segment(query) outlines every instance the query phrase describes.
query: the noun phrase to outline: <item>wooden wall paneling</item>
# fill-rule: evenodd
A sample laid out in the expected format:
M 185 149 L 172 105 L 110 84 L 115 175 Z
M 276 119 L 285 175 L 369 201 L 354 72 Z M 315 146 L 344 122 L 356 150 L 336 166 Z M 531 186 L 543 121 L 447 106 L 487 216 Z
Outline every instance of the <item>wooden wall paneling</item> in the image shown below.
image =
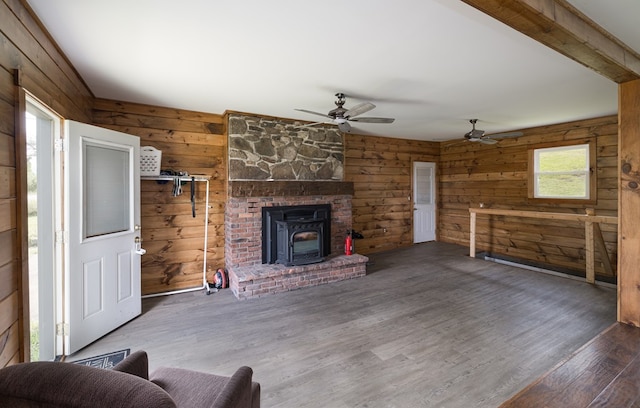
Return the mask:
M 15 110 L 15 88 L 12 69 L 1 62 L 5 59 L 0 56 L 0 123 L 0 196 L 0 201 L 2 208 L 0 234 L 0 368 L 12 362 L 23 361 L 22 344 L 18 335 L 18 327 L 22 327 L 19 321 L 19 302 L 21 278 L 20 273 L 21 269 L 17 259 L 17 237 L 15 227 L 17 214 L 15 210 L 16 186 L 16 146 L 14 134 L 15 130 L 14 120 Z
M 353 229 L 363 234 L 364 239 L 355 240 L 356 252 L 364 254 L 383 251 L 413 244 L 412 223 L 413 218 L 412 195 L 412 167 L 414 161 L 437 162 L 439 154 L 439 143 L 379 137 L 345 134 L 345 181 L 354 182 L 354 193 L 352 203 Z
M 217 133 L 224 125 L 225 121 L 223 115 L 178 109 L 175 108 L 116 101 L 97 97 L 94 101 L 93 107 L 96 111 L 117 112 L 129 115 L 140 115 L 143 117 L 148 117 L 186 120 L 203 123 L 205 127 L 210 128 L 209 134 Z M 183 130 L 170 131 L 171 135 L 177 135 L 185 133 Z M 152 132 L 156 131 L 162 133 L 162 128 L 157 129 L 147 129 L 147 131 Z
M 0 199 L 5 199 L 15 197 L 15 167 L 5 167 L 0 164 Z
M 88 105 L 92 98 L 91 94 L 83 80 L 38 19 L 24 2 L 20 0 L 3 0 L 16 16 L 16 25 L 11 27 L 15 30 L 15 35 L 8 29 L 8 25 L 2 25 L 9 33 L 17 47 L 26 55 L 55 83 L 59 85 L 64 94 L 69 95 L 81 94 L 85 96 L 82 101 L 83 111 Z
M 11 326 L 17 322 L 18 318 L 19 292 L 14 290 L 10 295 L 0 300 L 0 327 L 6 328 L 4 331 L 11 327 Z
M 72 119 L 87 122 L 90 117 L 91 102 L 92 96 L 88 89 L 59 49 L 42 28 L 40 24 L 29 12 L 19 0 L 4 0 L 0 5 L 0 26 L 2 30 L 0 36 L 6 52 L 0 53 L 0 65 L 13 69 L 19 67 L 23 75 L 22 86 L 52 109 L 68 119 Z
M 15 262 L 10 262 L 0 266 L 0 282 L 2 282 L 2 285 L 0 285 L 0 299 L 3 299 L 7 297 L 12 293 L 18 290 L 18 275 L 14 272 L 17 267 Z
M 7 329 L 7 330 L 0 334 L 0 367 L 17 363 L 22 362 L 21 355 L 19 333 L 18 329 L 19 325 L 17 321 Z
M 11 70 L 2 69 L 2 65 L 0 65 L 0 100 L 13 104 L 15 99 L 15 93 L 14 72 Z
M 4 322 L 0 328 L 6 346 L 0 355 L 0 367 L 28 359 L 28 278 L 26 274 L 26 181 L 22 160 L 24 156 L 24 141 L 21 135 L 24 107 L 24 95 L 21 88 L 16 92 L 16 79 L 20 86 L 67 119 L 89 122 L 91 117 L 91 102 L 93 96 L 77 73 L 39 22 L 32 14 L 26 2 L 18 0 L 1 0 L 0 5 L 0 42 L 2 46 L 0 58 L 0 198 L 3 214 L 2 229 L 10 228 L 0 232 L 0 267 L 2 271 L 0 286 L 16 288 L 14 292 L 18 300 L 14 310 L 4 310 L 2 316 L 18 316 L 14 322 Z M 7 204 L 12 215 L 6 218 Z M 7 344 L 11 345 L 11 351 L 7 354 Z M 19 75 L 14 74 L 19 67 Z M 9 309 L 14 307 L 12 302 Z
M 224 209 L 226 201 L 227 153 L 226 130 L 223 116 L 154 106 L 97 99 L 94 106 L 93 124 L 141 137 L 141 146 L 150 145 L 162 151 L 162 169 L 180 171 L 210 176 L 210 206 L 208 222 L 207 267 L 209 271 L 224 266 Z M 190 199 L 190 182 L 183 185 L 183 195 L 176 197 L 172 196 L 173 181 L 162 184 L 146 180 L 141 183 L 141 215 L 143 247 L 148 251 L 142 258 L 142 294 L 154 294 L 201 287 L 204 252 L 204 221 L 205 183 L 196 182 L 196 218 L 192 217 Z
M 619 189 L 619 250 L 618 321 L 640 327 L 640 273 L 638 267 L 640 263 L 640 217 L 640 160 L 640 79 L 619 85 L 619 164 L 620 168 Z
M 478 207 L 481 202 L 489 208 L 516 209 L 534 211 L 562 211 L 583 214 L 586 207 L 594 207 L 598 215 L 617 215 L 617 117 L 611 116 L 523 130 L 523 137 L 504 139 L 497 144 L 491 146 L 455 141 L 441 143 L 440 172 L 440 205 L 439 220 L 440 240 L 469 246 L 469 207 Z M 491 216 L 478 216 L 477 227 L 476 248 L 494 255 L 510 257 L 573 271 L 579 274 L 585 271 L 584 225 L 571 226 L 565 223 Z M 553 146 L 559 144 L 580 143 L 592 140 L 596 140 L 598 202 L 594 205 L 576 205 L 572 203 L 551 204 L 533 202 L 527 198 L 528 174 L 528 151 L 532 148 Z M 617 226 L 602 226 L 605 245 L 616 257 L 617 237 Z M 603 267 L 600 256 L 596 251 L 596 274 L 612 277 Z
M 176 113 L 173 117 L 163 116 L 158 116 L 157 111 L 164 109 L 159 107 L 150 114 L 135 113 L 118 111 L 119 112 L 104 111 L 96 108 L 93 115 L 94 121 L 103 125 L 114 125 L 120 128 L 127 126 L 132 127 L 154 129 L 164 129 L 166 130 L 177 129 L 183 132 L 191 132 L 205 134 L 215 134 L 222 135 L 224 131 L 219 115 L 209 114 L 210 120 L 196 120 L 191 118 L 183 117 L 181 110 L 166 109 Z M 123 104 L 122 102 L 120 106 L 133 106 L 134 110 L 140 104 Z
M 0 365 L 4 366 L 21 362 L 20 351 L 19 346 L 20 342 L 18 334 L 18 322 L 16 321 L 13 325 L 8 328 L 4 333 L 0 334 Z
M 15 112 L 14 105 L 15 104 L 3 101 L 0 101 L 0 132 L 7 135 L 13 135 L 14 130 L 15 126 L 14 118 Z
M 16 208 L 16 199 L 0 199 L 0 231 L 3 231 L 16 228 L 17 219 Z
M 9 168 L 4 171 L 15 171 L 15 156 L 14 152 L 15 140 L 13 136 L 11 135 L 0 133 L 0 166 L 5 166 Z M 14 185 L 15 188 L 15 182 Z

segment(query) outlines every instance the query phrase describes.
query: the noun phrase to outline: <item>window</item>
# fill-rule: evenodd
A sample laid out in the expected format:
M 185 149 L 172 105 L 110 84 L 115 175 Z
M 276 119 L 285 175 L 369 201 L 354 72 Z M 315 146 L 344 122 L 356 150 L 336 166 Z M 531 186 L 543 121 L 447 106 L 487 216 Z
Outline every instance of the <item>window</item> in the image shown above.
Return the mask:
M 537 199 L 568 200 L 595 200 L 595 150 L 590 142 L 585 144 L 534 149 L 530 151 L 529 192 L 529 197 Z

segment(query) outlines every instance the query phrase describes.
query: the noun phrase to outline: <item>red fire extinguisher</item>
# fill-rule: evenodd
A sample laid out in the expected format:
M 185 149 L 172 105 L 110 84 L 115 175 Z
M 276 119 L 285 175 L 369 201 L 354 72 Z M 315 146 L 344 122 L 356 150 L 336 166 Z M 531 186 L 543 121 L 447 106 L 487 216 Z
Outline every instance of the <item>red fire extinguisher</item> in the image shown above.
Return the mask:
M 345 255 L 352 255 L 353 253 L 353 240 L 350 232 L 349 231 L 345 239 Z

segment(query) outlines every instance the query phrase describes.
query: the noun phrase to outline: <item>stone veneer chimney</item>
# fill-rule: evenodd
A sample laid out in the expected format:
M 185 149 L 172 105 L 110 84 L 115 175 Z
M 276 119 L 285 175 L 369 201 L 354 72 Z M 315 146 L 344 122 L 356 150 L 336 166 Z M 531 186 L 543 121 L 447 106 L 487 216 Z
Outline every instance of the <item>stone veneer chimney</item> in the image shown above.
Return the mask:
M 300 128 L 298 124 L 287 123 L 277 119 L 237 114 L 229 114 L 229 176 L 228 199 L 225 212 L 225 263 L 230 279 L 230 287 L 239 299 L 365 275 L 367 258 L 360 255 L 344 256 L 344 238 L 352 226 L 352 207 L 353 183 L 343 181 L 344 148 L 342 134 L 333 127 Z M 331 204 L 331 247 L 329 259 L 322 263 L 289 267 L 262 264 L 262 206 L 291 206 Z

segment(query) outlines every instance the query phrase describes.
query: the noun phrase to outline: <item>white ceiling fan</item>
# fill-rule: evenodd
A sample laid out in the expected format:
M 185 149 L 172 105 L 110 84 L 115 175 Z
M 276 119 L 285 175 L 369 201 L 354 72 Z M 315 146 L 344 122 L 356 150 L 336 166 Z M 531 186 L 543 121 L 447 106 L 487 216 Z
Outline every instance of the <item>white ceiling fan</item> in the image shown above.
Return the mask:
M 466 133 L 464 136 L 465 139 L 472 142 L 477 142 L 485 144 L 495 144 L 499 141 L 494 139 L 498 138 L 518 137 L 523 135 L 523 133 L 519 131 L 501 133 L 490 135 L 485 135 L 485 130 L 476 129 L 475 126 L 478 120 L 479 119 L 470 119 L 469 121 L 472 125 L 472 130 Z
M 349 109 L 343 107 L 346 101 L 346 97 L 344 93 L 336 93 L 337 100 L 335 102 L 337 107 L 325 114 L 304 109 L 295 109 L 295 110 L 320 116 L 330 119 L 330 121 L 317 122 L 302 126 L 303 127 L 308 127 L 320 124 L 328 123 L 337 124 L 340 131 L 345 132 L 351 132 L 351 126 L 349 122 L 374 123 L 393 123 L 395 119 L 393 118 L 375 117 L 356 117 L 375 108 L 375 105 L 369 102 L 363 102 Z

